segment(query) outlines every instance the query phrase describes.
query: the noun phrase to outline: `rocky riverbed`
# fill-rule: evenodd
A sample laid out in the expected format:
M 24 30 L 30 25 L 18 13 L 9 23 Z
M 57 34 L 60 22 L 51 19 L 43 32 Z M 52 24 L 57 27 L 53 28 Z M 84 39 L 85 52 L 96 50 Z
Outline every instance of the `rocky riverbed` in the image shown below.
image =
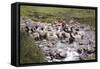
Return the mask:
M 69 61 L 73 61 L 86 60 L 90 60 L 95 59 L 95 32 L 91 27 L 91 26 L 84 24 L 79 23 L 77 22 L 78 23 L 73 23 L 73 24 L 69 22 L 73 22 L 71 21 L 68 22 L 71 24 L 65 24 L 62 28 L 62 23 L 56 23 L 52 24 L 48 23 L 34 22 L 30 19 L 26 17 L 21 17 L 21 24 L 20 22 L 21 27 L 21 31 L 23 31 L 23 30 L 31 34 L 30 35 L 35 41 L 36 39 L 35 44 L 36 42 L 37 46 L 41 48 L 45 57 L 46 62 L 54 62 Z

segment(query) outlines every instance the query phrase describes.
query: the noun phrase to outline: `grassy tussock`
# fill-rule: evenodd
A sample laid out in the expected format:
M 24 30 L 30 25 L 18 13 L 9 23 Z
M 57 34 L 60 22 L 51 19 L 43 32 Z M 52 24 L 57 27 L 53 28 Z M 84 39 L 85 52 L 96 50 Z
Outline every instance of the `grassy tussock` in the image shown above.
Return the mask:
M 40 63 L 44 62 L 44 55 L 43 55 L 41 50 L 38 46 L 34 44 L 34 40 L 30 37 L 28 33 L 22 32 L 20 34 L 20 62 L 21 64 L 26 63 Z

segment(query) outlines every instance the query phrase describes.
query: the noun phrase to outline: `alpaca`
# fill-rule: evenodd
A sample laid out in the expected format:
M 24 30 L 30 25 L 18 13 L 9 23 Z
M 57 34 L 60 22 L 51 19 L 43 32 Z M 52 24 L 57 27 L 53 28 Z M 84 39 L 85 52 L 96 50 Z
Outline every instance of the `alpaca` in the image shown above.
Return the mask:
M 36 33 L 33 33 L 33 37 L 35 40 L 39 40 L 40 36 L 38 32 L 34 32 Z
M 58 39 L 57 34 L 56 36 L 56 32 L 52 31 L 48 31 L 47 34 L 47 39 L 50 40 L 54 40 Z

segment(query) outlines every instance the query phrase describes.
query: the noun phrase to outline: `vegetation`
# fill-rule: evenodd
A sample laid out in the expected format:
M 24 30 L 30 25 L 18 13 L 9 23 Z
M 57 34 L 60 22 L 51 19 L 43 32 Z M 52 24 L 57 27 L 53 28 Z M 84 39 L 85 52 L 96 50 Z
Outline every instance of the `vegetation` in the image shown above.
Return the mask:
M 42 51 L 36 44 L 35 46 L 34 40 L 30 37 L 28 33 L 24 32 L 20 32 L 20 41 L 21 39 L 20 44 L 20 62 L 21 64 L 28 63 L 40 63 L 44 62 L 44 54 L 43 56 Z
M 95 10 L 91 9 L 84 9 L 70 8 L 62 8 L 48 7 L 44 7 L 30 6 L 21 6 L 21 16 L 26 16 L 30 18 L 34 21 L 48 22 L 52 23 L 56 20 L 64 20 L 62 19 L 68 20 L 72 18 L 73 17 L 78 19 L 80 23 L 83 23 L 88 24 L 94 27 L 95 27 Z

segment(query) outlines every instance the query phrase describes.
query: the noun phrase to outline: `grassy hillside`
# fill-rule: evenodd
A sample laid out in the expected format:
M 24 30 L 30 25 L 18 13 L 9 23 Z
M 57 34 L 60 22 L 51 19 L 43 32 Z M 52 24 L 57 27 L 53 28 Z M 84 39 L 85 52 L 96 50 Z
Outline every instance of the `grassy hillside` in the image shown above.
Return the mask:
M 37 6 L 39 7 L 33 6 L 21 6 L 21 16 L 26 16 L 30 18 L 35 21 L 50 22 L 52 23 L 53 21 L 58 20 L 62 20 L 63 19 L 68 20 L 73 17 L 77 18 L 81 23 L 85 23 L 91 25 L 91 26 L 95 26 L 95 10 L 91 9 L 82 9 L 68 8 L 62 8 L 48 7 L 41 7 Z
M 40 63 L 44 62 L 44 54 L 43 56 L 42 52 L 40 48 L 38 48 L 38 46 L 34 44 L 34 40 L 30 37 L 28 33 L 22 32 L 20 34 L 20 41 L 21 39 L 20 44 L 20 62 L 21 64 L 28 63 Z

